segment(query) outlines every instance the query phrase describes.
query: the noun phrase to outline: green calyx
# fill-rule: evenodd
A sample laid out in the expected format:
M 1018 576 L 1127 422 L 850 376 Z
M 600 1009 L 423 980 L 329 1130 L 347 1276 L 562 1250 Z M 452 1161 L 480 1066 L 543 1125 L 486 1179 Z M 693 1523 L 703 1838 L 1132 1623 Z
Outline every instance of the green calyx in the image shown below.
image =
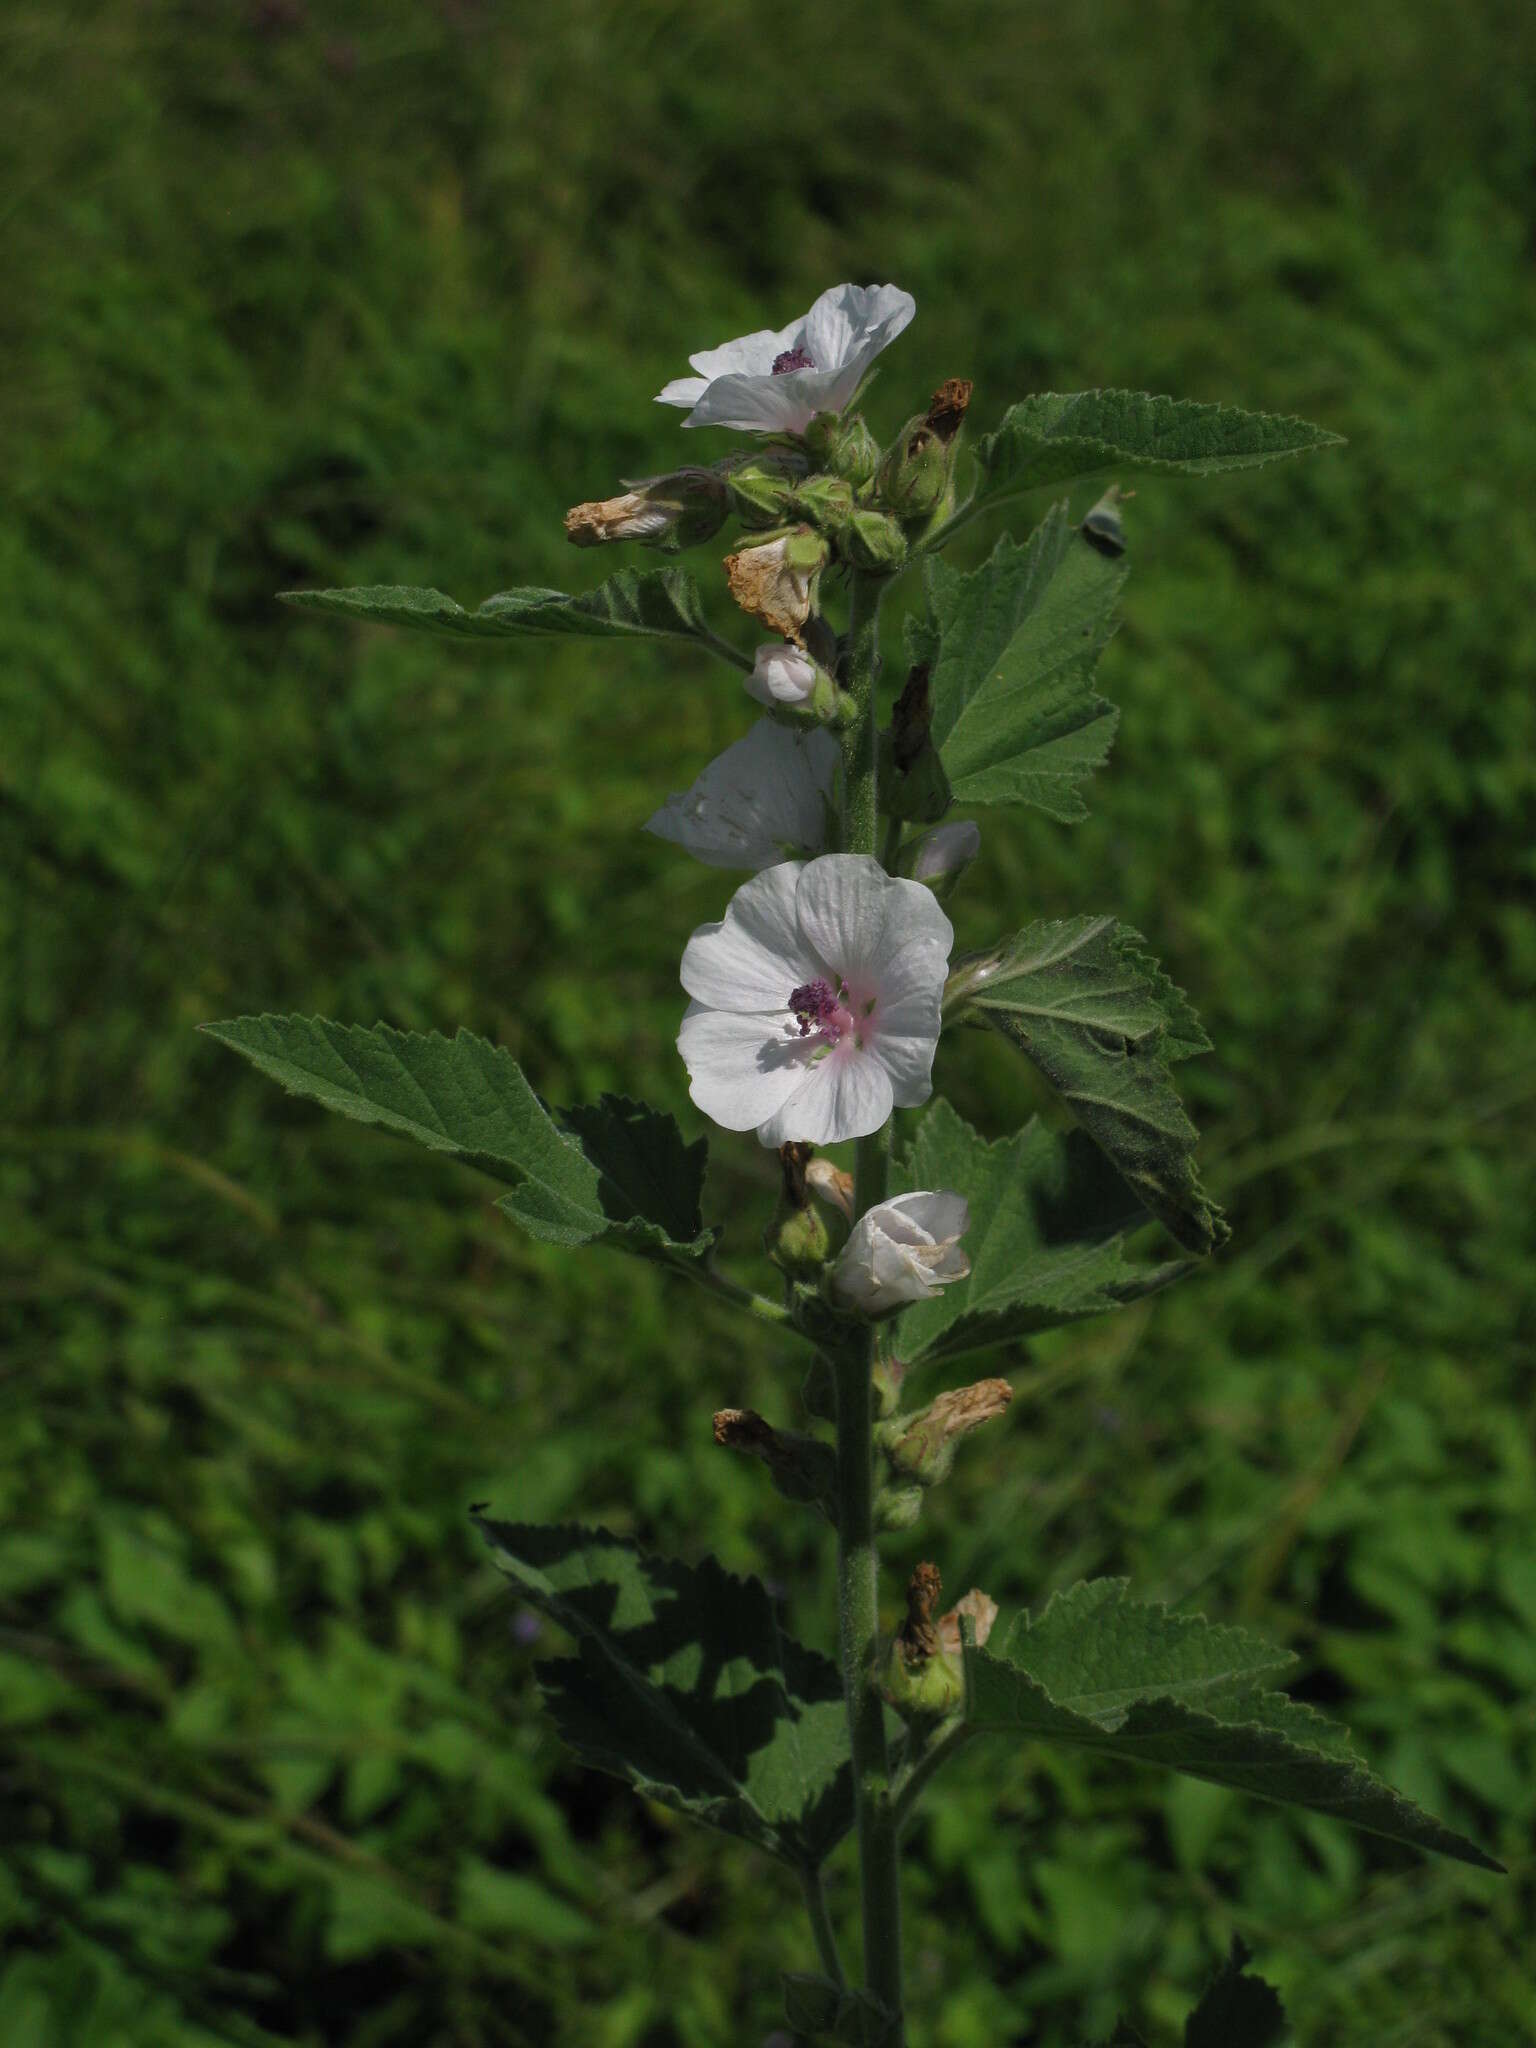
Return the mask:
M 831 413 L 821 413 L 812 420 L 804 438 L 819 465 L 834 476 L 846 480 L 856 491 L 870 483 L 875 476 L 881 459 L 879 445 L 861 416 L 843 418 Z
M 732 468 L 725 481 L 725 488 L 732 508 L 744 526 L 752 530 L 778 526 L 791 517 L 798 481 L 795 466 L 785 459 L 768 456 L 749 459 Z
M 839 554 L 854 569 L 881 574 L 894 574 L 905 564 L 908 550 L 906 536 L 900 523 L 884 512 L 855 507 L 837 529 L 836 540 Z

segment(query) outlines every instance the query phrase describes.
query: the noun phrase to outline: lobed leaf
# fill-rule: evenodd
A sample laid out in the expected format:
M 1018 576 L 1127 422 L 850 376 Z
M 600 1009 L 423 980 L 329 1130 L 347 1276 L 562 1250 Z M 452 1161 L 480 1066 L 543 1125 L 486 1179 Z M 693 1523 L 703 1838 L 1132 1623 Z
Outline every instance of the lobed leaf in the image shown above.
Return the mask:
M 996 430 L 980 439 L 975 449 L 981 472 L 976 498 L 983 502 L 1109 470 L 1203 476 L 1250 468 L 1341 443 L 1343 437 L 1298 418 L 1248 412 L 1238 408 L 1121 390 L 1095 390 L 1073 394 L 1038 393 L 1009 408 Z
M 1082 1132 L 1057 1133 L 1035 1118 L 1012 1137 L 988 1143 L 942 1098 L 928 1107 L 895 1174 L 897 1189 L 951 1188 L 966 1197 L 971 1217 L 964 1245 L 971 1262 L 970 1277 L 904 1312 L 898 1346 L 908 1363 L 947 1359 L 1099 1313 L 1141 1298 L 1189 1271 L 1190 1260 L 1133 1265 L 1125 1260 L 1126 1233 L 1147 1224 L 1146 1211 L 1094 1144 Z
M 977 1732 L 1009 1732 L 1167 1768 L 1278 1803 L 1299 1805 L 1388 1838 L 1492 1870 L 1502 1868 L 1473 1844 L 1377 1780 L 1350 1747 L 1346 1733 L 1307 1708 L 1254 1682 L 1290 1661 L 1246 1633 L 1129 1601 L 1123 1581 L 1083 1583 L 1051 1602 L 1037 1622 L 1026 1617 L 1011 1630 L 1000 1655 L 966 1644 L 966 1721 Z
M 909 628 L 909 657 L 930 663 L 931 729 L 957 803 L 1027 803 L 1066 823 L 1087 815 L 1077 786 L 1107 758 L 1118 721 L 1117 710 L 1092 688 L 1093 671 L 1115 627 L 1114 611 L 1127 566 L 1086 544 L 1068 523 L 1066 504 L 1055 505 L 1022 547 L 1005 536 L 978 570 L 962 575 L 934 556 L 925 566 L 926 615 Z
M 711 1558 L 696 1567 L 647 1555 L 627 1540 L 586 1528 L 520 1526 L 475 1516 L 497 1564 L 527 1601 L 577 1638 L 578 1655 L 538 1666 L 537 1676 L 564 1739 L 592 1766 L 626 1779 L 645 1795 L 757 1845 L 798 1867 L 817 1866 L 851 1827 L 853 1808 L 846 1711 L 840 1677 L 833 1663 L 785 1634 L 762 1582 L 734 1578 Z
M 1169 1064 L 1208 1049 L 1209 1044 L 1186 998 L 1144 951 L 1139 935 L 1105 916 L 1031 924 L 992 956 L 960 967 L 966 1009 L 996 1027 L 1036 1065 L 1143 1204 L 1188 1252 L 1204 1255 L 1229 1235 L 1220 1211 L 1203 1190 L 1192 1159 L 1197 1137 L 1172 1085 Z
M 718 1234 L 702 1225 L 699 1209 L 707 1147 L 702 1139 L 686 1145 L 672 1117 L 622 1098 L 604 1097 L 597 1104 L 551 1116 L 509 1053 L 462 1029 L 454 1038 L 400 1032 L 380 1023 L 370 1029 L 319 1019 L 267 1015 L 208 1024 L 201 1027 L 292 1092 L 362 1122 L 377 1125 L 459 1158 L 511 1186 L 497 1204 L 534 1237 L 569 1247 L 603 1241 L 646 1255 L 703 1258 Z
M 621 569 L 591 591 L 575 595 L 538 587 L 520 587 L 493 596 L 471 611 L 436 589 L 388 585 L 280 593 L 282 601 L 296 608 L 330 613 L 380 624 L 412 627 L 456 638 L 500 638 L 520 635 L 609 637 L 631 635 L 698 637 L 705 631 L 700 595 L 691 571 L 671 567 L 653 570 Z

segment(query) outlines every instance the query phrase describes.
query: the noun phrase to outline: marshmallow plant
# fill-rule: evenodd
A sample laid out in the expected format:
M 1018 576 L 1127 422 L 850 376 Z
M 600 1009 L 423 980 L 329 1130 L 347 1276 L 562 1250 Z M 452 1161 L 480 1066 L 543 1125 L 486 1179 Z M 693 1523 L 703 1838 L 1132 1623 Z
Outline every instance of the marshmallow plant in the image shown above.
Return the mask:
M 477 1518 L 498 1566 L 575 1646 L 539 1673 L 556 1724 L 586 1762 L 785 1863 L 802 1884 L 818 1966 L 785 1977 L 789 2024 L 804 2039 L 892 2046 L 905 2041 L 899 1872 L 903 1833 L 947 1761 L 980 1741 L 1059 1744 L 1313 1809 L 1395 1840 L 1492 1868 L 1480 1850 L 1377 1781 L 1337 1729 L 1269 1684 L 1292 1660 L 1242 1630 L 1135 1601 L 1122 1581 L 1081 1582 L 998 1629 L 993 1599 L 974 1589 L 942 1615 L 934 1563 L 913 1574 L 900 1627 L 879 1571 L 881 1534 L 914 1525 L 969 1434 L 1007 1410 L 1005 1377 L 952 1385 L 958 1366 L 991 1349 L 1005 1367 L 1035 1334 L 1139 1300 L 1189 1273 L 1228 1233 L 1199 1176 L 1173 1070 L 1208 1047 L 1191 1007 L 1130 930 L 1100 911 L 1028 922 L 957 958 L 947 909 L 981 848 L 972 809 L 1023 805 L 1051 824 L 1084 815 L 1083 784 L 1107 755 L 1118 715 L 1094 684 L 1127 570 L 1118 487 L 1072 518 L 1068 489 L 1104 471 L 1195 478 L 1294 456 L 1338 438 L 1301 421 L 1117 390 L 1025 397 L 964 451 L 970 383 L 951 379 L 882 447 L 855 408 L 870 369 L 915 313 L 904 290 L 846 285 L 822 294 L 803 318 L 701 351 L 658 396 L 700 426 L 751 437 L 570 512 L 572 542 L 680 551 L 735 529 L 724 564 L 729 594 L 772 638 L 720 632 L 685 567 L 622 568 L 582 594 L 519 587 L 468 610 L 435 590 L 392 587 L 292 593 L 296 606 L 460 637 L 668 637 L 679 661 L 724 662 L 745 684 L 742 736 L 647 822 L 684 854 L 744 877 L 682 949 L 679 1049 L 693 1103 L 720 1130 L 777 1152 L 781 1191 L 764 1239 L 780 1285 L 765 1294 L 727 1271 L 701 1208 L 706 1146 L 663 1112 L 623 1098 L 552 1111 L 505 1052 L 462 1031 L 454 1040 L 296 1017 L 252 1016 L 206 1028 L 292 1091 L 470 1162 L 502 1185 L 499 1206 L 527 1233 L 570 1249 L 609 1246 L 704 1288 L 768 1330 L 804 1378 L 805 1428 L 722 1407 L 715 1440 L 759 1460 L 778 1492 L 824 1519 L 837 1543 L 839 1606 L 828 1653 L 796 1641 L 764 1583 L 662 1558 L 601 1529 L 520 1523 L 512 1474 L 501 1519 Z M 1060 1109 L 1015 1132 L 983 1136 L 933 1093 L 958 1026 L 997 1032 L 1056 1094 Z M 1022 542 L 1005 530 L 976 567 L 951 567 L 943 552 L 957 533 L 1042 489 L 1057 495 Z M 1273 2038 L 1279 2006 L 1234 1955 L 1210 1990 L 1205 2040 L 1240 1996 L 1252 2044 Z M 859 1971 L 846 1970 L 821 1871 L 850 1835 L 858 1886 Z M 898 659 L 880 646 L 882 600 L 907 571 L 916 601 Z

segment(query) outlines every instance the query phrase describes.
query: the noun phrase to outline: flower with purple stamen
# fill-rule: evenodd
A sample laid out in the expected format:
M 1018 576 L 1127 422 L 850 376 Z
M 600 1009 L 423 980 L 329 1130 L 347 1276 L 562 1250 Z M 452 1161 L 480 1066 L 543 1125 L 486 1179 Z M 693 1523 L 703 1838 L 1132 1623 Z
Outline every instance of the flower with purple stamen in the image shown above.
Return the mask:
M 755 1131 L 765 1146 L 801 1140 L 824 1145 L 874 1132 L 894 1108 L 917 1106 L 928 1099 L 953 929 L 930 889 L 890 875 L 868 855 L 832 854 L 803 864 L 788 862 L 766 869 L 737 890 L 721 922 L 698 928 L 685 950 L 680 977 L 691 1000 L 678 1038 L 695 1103 L 725 1129 Z
M 690 356 L 694 376 L 671 380 L 658 395 L 659 402 L 690 408 L 684 426 L 721 426 L 748 432 L 801 434 L 818 412 L 840 413 L 849 405 L 877 355 L 901 334 L 915 314 L 915 300 L 893 284 L 863 287 L 845 283 L 822 293 L 807 313 L 780 330 L 762 330 Z

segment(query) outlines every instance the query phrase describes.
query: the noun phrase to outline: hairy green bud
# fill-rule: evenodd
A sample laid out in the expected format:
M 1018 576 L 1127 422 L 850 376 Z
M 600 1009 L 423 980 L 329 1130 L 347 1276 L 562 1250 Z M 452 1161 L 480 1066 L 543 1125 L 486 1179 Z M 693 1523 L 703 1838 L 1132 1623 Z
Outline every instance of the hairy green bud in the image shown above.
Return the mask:
M 734 466 L 726 477 L 724 486 L 732 509 L 747 528 L 758 530 L 782 524 L 788 519 L 796 485 L 796 478 L 784 465 L 769 458 L 755 458 Z
M 820 473 L 795 488 L 793 495 L 793 508 L 796 514 L 826 532 L 835 534 L 853 509 L 853 488 L 845 479 Z
M 805 438 L 822 467 L 859 489 L 872 481 L 877 472 L 881 458 L 879 445 L 861 415 L 843 418 L 830 412 L 816 415 L 807 429 Z
M 892 575 L 904 565 L 907 553 L 907 542 L 901 526 L 896 520 L 881 512 L 861 508 L 853 510 L 837 531 L 837 541 L 840 554 L 854 568 Z

